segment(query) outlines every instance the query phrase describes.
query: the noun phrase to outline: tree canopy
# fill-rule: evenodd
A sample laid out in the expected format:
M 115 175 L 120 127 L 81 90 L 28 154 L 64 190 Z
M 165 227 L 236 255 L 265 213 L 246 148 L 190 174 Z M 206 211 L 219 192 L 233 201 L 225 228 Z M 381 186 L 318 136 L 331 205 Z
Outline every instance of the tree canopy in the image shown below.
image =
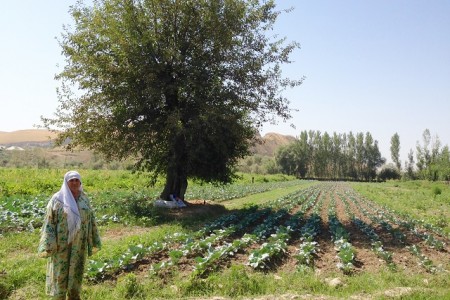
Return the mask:
M 53 117 L 41 117 L 47 128 L 59 130 L 58 145 L 68 141 L 67 148 L 81 147 L 94 150 L 112 159 L 122 159 L 132 156 L 138 158 L 136 168 L 151 171 L 155 180 L 161 174 L 166 176 L 166 186 L 161 196 L 166 199 L 169 193 L 184 195 L 188 177 L 215 182 L 230 182 L 233 177 L 233 167 L 238 159 L 246 155 L 259 126 L 275 118 L 290 119 L 289 101 L 281 94 L 285 89 L 299 85 L 302 81 L 282 77 L 281 66 L 291 62 L 288 55 L 300 45 L 270 33 L 281 11 L 276 11 L 274 1 L 235 0 L 99 0 L 88 6 L 79 0 L 70 10 L 75 25 L 66 27 L 59 41 L 65 60 L 65 67 L 56 77 L 61 83 L 58 93 L 59 105 Z

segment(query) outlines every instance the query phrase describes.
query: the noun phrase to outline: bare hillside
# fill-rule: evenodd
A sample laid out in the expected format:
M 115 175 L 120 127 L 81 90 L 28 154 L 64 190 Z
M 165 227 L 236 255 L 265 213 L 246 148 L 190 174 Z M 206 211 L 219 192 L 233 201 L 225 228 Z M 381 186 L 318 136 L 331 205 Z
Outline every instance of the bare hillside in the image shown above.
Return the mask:
M 33 143 L 47 143 L 56 137 L 56 134 L 46 130 L 36 129 L 29 129 L 27 130 L 21 130 L 10 132 L 6 132 L 0 131 L 0 145 L 5 145 Z
M 41 146 L 45 147 L 50 145 L 52 139 L 56 138 L 56 134 L 47 130 L 37 129 L 29 129 L 27 130 L 21 130 L 10 132 L 6 132 L 0 131 L 0 145 L 15 146 Z M 263 137 L 259 136 L 258 138 L 260 142 L 253 147 L 252 152 L 253 153 L 265 156 L 273 156 L 279 147 L 287 145 L 296 139 L 292 136 L 279 134 L 271 132 L 264 135 Z
M 295 137 L 288 135 L 284 135 L 276 133 L 266 133 L 263 137 L 259 137 L 261 143 L 255 145 L 252 151 L 253 153 L 265 156 L 273 156 L 279 147 L 287 145 L 291 143 L 295 140 Z

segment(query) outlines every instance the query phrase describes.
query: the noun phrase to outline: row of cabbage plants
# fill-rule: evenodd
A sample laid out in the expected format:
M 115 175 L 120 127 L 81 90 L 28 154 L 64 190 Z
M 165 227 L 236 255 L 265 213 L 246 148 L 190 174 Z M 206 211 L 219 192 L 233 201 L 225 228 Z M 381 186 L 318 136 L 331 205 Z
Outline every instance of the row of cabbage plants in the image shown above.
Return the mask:
M 385 261 L 387 265 L 391 270 L 395 270 L 396 266 L 393 260 L 393 253 L 389 251 L 385 250 L 383 242 L 377 233 L 372 225 L 365 222 L 356 216 L 354 212 L 351 210 L 349 200 L 345 195 L 339 194 L 339 196 L 343 202 L 345 206 L 346 213 L 350 218 L 353 224 L 363 233 L 368 237 L 371 242 L 372 250 L 377 256 Z M 365 209 L 359 205 L 361 204 L 353 200 L 354 205 L 356 206 L 359 211 L 363 211 Z
M 378 206 L 369 200 L 359 196 L 348 190 L 347 195 L 348 199 L 354 203 L 362 213 L 366 217 L 372 221 L 371 228 L 373 228 L 379 225 L 385 230 L 389 232 L 397 243 L 404 247 L 417 257 L 421 266 L 431 273 L 440 271 L 440 268 L 435 265 L 430 258 L 423 254 L 419 245 L 415 244 L 411 244 L 407 242 L 407 237 L 402 230 L 410 233 L 414 236 L 421 238 L 430 248 L 440 251 L 445 251 L 446 244 L 432 234 L 427 232 L 423 229 L 418 228 L 416 225 L 418 223 L 401 219 L 396 215 L 389 211 Z M 387 262 L 389 266 L 393 267 L 392 254 L 384 250 L 381 240 L 377 239 L 373 244 L 374 250 Z M 376 237 L 373 233 L 371 237 Z
M 329 229 L 333 243 L 337 252 L 337 257 L 339 260 L 337 267 L 345 273 L 350 274 L 354 268 L 354 266 L 356 255 L 356 250 L 352 245 L 350 241 L 350 234 L 339 220 L 336 214 L 335 208 L 336 200 L 333 193 L 333 195 L 331 195 L 331 199 L 328 212 L 328 219 Z
M 281 256 L 286 253 L 288 242 L 297 236 L 298 232 L 302 232 L 301 224 L 305 223 L 305 214 L 311 207 L 315 205 L 319 194 L 319 190 L 316 189 L 312 190 L 305 190 L 299 197 L 303 200 L 298 202 L 278 200 L 272 204 L 274 208 L 290 212 L 292 212 L 294 209 L 298 211 L 294 213 L 288 218 L 284 225 L 274 227 L 276 232 L 269 237 L 267 241 L 262 244 L 259 249 L 252 251 L 249 256 L 248 265 L 254 268 L 266 269 L 270 267 L 270 263 Z
M 157 274 L 175 266 L 180 262 L 181 258 L 191 259 L 195 261 L 193 268 L 193 275 L 199 276 L 217 267 L 219 262 L 256 243 L 263 245 L 258 249 L 249 254 L 248 264 L 255 268 L 266 268 L 268 258 L 272 258 L 278 254 L 282 254 L 291 229 L 292 223 L 285 226 L 278 225 L 285 219 L 290 217 L 289 212 L 286 208 L 295 207 L 312 197 L 317 196 L 318 192 L 314 194 L 310 188 L 299 193 L 295 193 L 271 202 L 257 210 L 226 215 L 207 225 L 201 230 L 190 233 L 177 234 L 168 237 L 159 243 L 145 247 L 141 245 L 132 245 L 126 253 L 102 262 L 94 260 L 89 261 L 87 274 L 90 279 L 98 279 L 119 271 L 131 268 L 133 263 L 141 259 L 142 255 L 133 255 L 137 249 L 147 256 L 166 251 L 165 257 L 150 267 L 151 274 Z M 131 260 L 123 260 L 124 256 L 134 258 Z M 291 218 L 292 219 L 298 218 L 298 215 Z
M 400 217 L 397 213 L 390 209 L 385 206 L 379 206 L 373 202 L 363 197 L 357 195 L 353 193 L 351 197 L 359 199 L 363 203 L 378 215 L 382 216 L 385 221 L 404 229 L 410 232 L 424 241 L 431 247 L 439 251 L 444 249 L 446 244 L 443 239 L 449 238 L 442 231 L 435 227 L 430 224 L 408 217 Z
M 150 264 L 150 274 L 155 275 L 164 275 L 173 268 L 183 268 L 183 270 L 191 270 L 191 275 L 195 277 L 204 276 L 226 264 L 239 254 L 239 262 L 245 257 L 245 264 L 257 270 L 267 270 L 282 262 L 286 255 L 296 258 L 299 268 L 313 268 L 316 260 L 322 253 L 319 249 L 319 236 L 323 230 L 321 216 L 327 216 L 327 224 L 336 253 L 337 267 L 345 274 L 352 274 L 356 267 L 356 247 L 352 245 L 351 236 L 345 226 L 352 225 L 367 236 L 373 251 L 378 257 L 384 260 L 389 268 L 395 269 L 393 254 L 385 249 L 386 233 L 390 233 L 397 246 L 404 247 L 418 257 L 421 264 L 430 272 L 437 270 L 434 265 L 422 252 L 418 245 L 411 245 L 411 235 L 418 236 L 416 226 L 405 225 L 405 221 L 392 213 L 384 211 L 369 200 L 360 196 L 343 183 L 321 183 L 267 203 L 263 206 L 228 214 L 206 225 L 200 230 L 187 233 L 180 233 L 169 236 L 159 243 L 154 243 L 145 247 L 141 245 L 130 246 L 129 250 L 121 256 L 115 257 L 105 261 L 91 261 L 88 266 L 89 272 L 88 277 L 98 279 L 114 273 L 133 268 L 134 264 L 145 257 Z M 345 206 L 345 212 L 351 224 L 342 224 L 344 215 L 337 215 L 337 200 Z M 439 250 L 436 244 L 429 244 L 430 249 Z M 422 228 L 419 234 L 425 234 Z

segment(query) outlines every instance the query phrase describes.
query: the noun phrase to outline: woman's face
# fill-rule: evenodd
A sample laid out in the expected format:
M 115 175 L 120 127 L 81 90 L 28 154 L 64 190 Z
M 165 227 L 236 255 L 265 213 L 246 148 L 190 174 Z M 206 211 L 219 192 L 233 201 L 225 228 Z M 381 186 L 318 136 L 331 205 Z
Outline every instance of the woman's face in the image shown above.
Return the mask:
M 76 178 L 72 178 L 74 179 L 71 179 L 67 182 L 70 190 L 72 193 L 74 197 L 78 197 L 80 192 L 80 187 L 81 183 L 79 179 Z

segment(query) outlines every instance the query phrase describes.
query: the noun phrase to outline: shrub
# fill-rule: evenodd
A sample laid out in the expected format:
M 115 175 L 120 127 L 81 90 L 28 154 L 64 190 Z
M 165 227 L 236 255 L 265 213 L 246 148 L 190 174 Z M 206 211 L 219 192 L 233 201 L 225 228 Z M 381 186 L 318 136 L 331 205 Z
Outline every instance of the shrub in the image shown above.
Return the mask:
M 223 280 L 221 289 L 223 294 L 234 298 L 247 295 L 251 295 L 258 294 L 263 292 L 263 288 L 256 278 L 251 277 L 247 272 L 244 266 L 240 265 L 232 265 L 229 271 L 224 275 L 227 280 Z
M 1 281 L 0 282 L 0 299 L 7 299 L 12 290 L 12 286 L 10 286 L 5 283 Z
M 436 197 L 436 196 L 441 194 L 442 192 L 441 188 L 438 186 L 433 186 L 432 191 L 433 196 Z
M 137 278 L 135 274 L 134 273 L 130 273 L 125 276 L 119 280 L 117 289 L 124 298 L 127 299 L 133 298 L 143 294 L 143 287 L 138 281 L 137 283 Z
M 401 177 L 401 175 L 399 171 L 394 165 L 390 164 L 383 166 L 381 170 L 379 171 L 378 175 L 378 179 L 383 181 L 393 179 L 400 179 Z

